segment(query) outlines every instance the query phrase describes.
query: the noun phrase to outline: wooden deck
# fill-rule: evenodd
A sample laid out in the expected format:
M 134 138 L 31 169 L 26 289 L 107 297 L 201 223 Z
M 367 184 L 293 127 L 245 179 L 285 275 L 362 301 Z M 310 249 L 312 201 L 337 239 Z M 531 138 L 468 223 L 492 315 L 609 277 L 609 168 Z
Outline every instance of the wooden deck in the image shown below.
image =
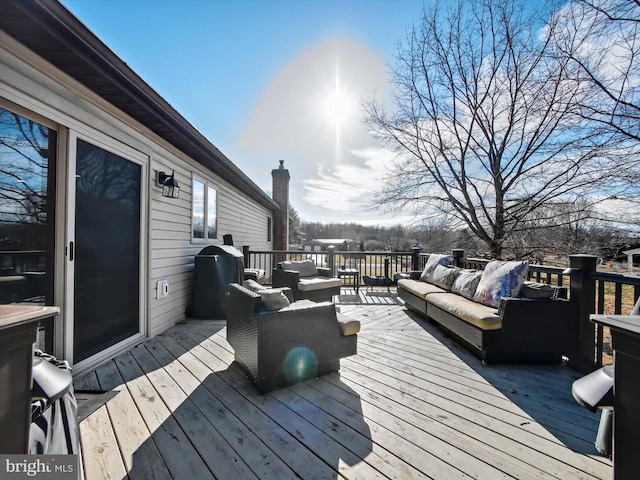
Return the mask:
M 76 382 L 76 389 L 117 390 L 117 394 L 80 423 L 83 473 L 85 479 L 226 479 L 414 479 L 503 478 L 537 479 L 612 479 L 611 461 L 598 455 L 593 446 L 599 417 L 578 406 L 570 394 L 571 382 L 580 375 L 563 366 L 486 366 L 448 339 L 435 326 L 406 311 L 393 293 L 360 291 L 360 295 L 340 295 L 341 311 L 362 321 L 358 355 L 342 360 L 342 371 L 261 397 L 233 361 L 233 352 L 225 339 L 225 321 L 195 321 L 181 324 L 138 346 Z

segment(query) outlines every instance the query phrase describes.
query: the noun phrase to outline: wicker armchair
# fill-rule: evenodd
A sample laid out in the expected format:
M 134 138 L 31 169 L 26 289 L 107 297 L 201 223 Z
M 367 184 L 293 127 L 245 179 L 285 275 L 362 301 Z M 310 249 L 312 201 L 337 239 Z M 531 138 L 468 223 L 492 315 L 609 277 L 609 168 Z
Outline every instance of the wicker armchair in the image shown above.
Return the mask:
M 303 261 L 287 261 L 278 263 L 277 268 L 273 269 L 272 281 L 273 287 L 289 287 L 292 291 L 294 300 L 307 299 L 315 301 L 331 301 L 334 295 L 339 295 L 342 282 L 341 279 L 332 277 L 330 269 L 322 267 L 316 267 L 315 263 L 309 260 Z
M 293 303 L 288 307 L 277 310 L 265 310 L 260 294 L 237 284 L 231 284 L 227 315 L 227 339 L 235 352 L 235 359 L 250 377 L 261 394 L 332 372 L 338 371 L 340 367 L 340 358 L 356 354 L 359 323 L 336 313 L 335 307 L 331 302 L 316 303 L 306 300 Z M 286 288 L 282 290 L 291 300 L 291 290 Z

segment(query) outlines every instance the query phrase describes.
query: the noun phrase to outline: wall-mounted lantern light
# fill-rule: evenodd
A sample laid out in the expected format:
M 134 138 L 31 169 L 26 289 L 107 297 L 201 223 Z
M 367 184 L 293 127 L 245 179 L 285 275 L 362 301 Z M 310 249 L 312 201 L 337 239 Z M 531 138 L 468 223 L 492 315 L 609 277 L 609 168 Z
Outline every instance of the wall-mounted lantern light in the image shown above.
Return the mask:
M 162 195 L 163 197 L 174 198 L 178 198 L 180 188 L 178 183 L 175 177 L 175 171 L 172 171 L 171 175 L 166 174 L 166 173 L 162 171 L 158 173 L 157 181 L 159 185 L 163 186 Z

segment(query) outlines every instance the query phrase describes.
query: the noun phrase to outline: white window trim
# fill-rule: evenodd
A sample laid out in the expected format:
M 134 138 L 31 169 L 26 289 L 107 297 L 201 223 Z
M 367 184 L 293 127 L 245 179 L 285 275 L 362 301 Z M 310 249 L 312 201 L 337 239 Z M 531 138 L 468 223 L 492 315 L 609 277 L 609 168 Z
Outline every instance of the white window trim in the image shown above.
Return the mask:
M 195 244 L 200 244 L 213 243 L 217 242 L 219 236 L 218 229 L 218 216 L 219 194 L 220 190 L 217 184 L 197 175 L 192 175 L 191 184 L 192 191 L 191 206 L 191 242 Z M 203 225 L 205 234 L 205 238 L 198 238 L 194 237 L 195 218 L 194 211 L 194 194 L 193 189 L 195 181 L 199 182 L 204 185 L 204 203 L 203 208 L 204 212 Z M 216 233 L 214 238 L 209 238 L 206 236 L 208 233 L 208 221 L 209 211 L 208 207 L 209 189 L 213 189 L 216 193 L 216 205 L 215 209 L 216 219 L 215 221 Z

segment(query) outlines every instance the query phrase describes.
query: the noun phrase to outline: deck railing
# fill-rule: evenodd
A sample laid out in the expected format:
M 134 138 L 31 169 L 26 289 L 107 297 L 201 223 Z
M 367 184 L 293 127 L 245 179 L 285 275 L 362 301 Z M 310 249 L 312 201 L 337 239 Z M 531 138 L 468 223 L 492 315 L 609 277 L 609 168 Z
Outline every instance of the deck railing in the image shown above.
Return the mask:
M 572 363 L 578 369 L 587 371 L 612 362 L 611 336 L 608 329 L 595 325 L 589 318 L 591 314 L 628 314 L 640 295 L 640 277 L 614 273 L 596 271 L 596 257 L 588 255 L 574 255 L 570 257 L 569 268 L 530 264 L 528 276 L 529 280 L 554 285 L 566 287 L 569 300 L 574 302 L 579 331 L 577 358 Z M 416 248 L 409 252 L 359 252 L 335 250 L 331 248 L 327 251 L 252 251 L 245 246 L 245 265 L 265 270 L 266 282 L 270 283 L 271 271 L 280 261 L 311 259 L 319 266 L 331 268 L 334 274 L 338 268 L 354 268 L 360 271 L 361 275 L 392 277 L 398 272 L 422 271 L 429 255 Z M 478 258 L 465 257 L 463 250 L 452 250 L 453 264 L 463 268 L 483 269 L 490 260 Z
M 18 251 L 13 250 L 9 251 L 0 251 L 0 274 L 19 274 L 23 272 L 28 272 L 45 271 L 46 265 L 46 251 L 42 250 L 30 250 Z
M 266 283 L 270 283 L 271 272 L 276 265 L 283 261 L 289 261 L 312 260 L 317 266 L 330 268 L 334 275 L 339 268 L 357 269 L 361 276 L 366 275 L 374 277 L 382 276 L 392 278 L 396 272 L 410 272 L 416 264 L 416 252 L 409 252 L 341 251 L 330 248 L 326 251 L 254 251 L 244 247 L 245 264 L 248 268 L 261 269 L 265 271 Z
M 616 273 L 597 271 L 597 258 L 589 255 L 572 255 L 569 260 L 569 268 L 530 264 L 528 276 L 530 280 L 567 287 L 569 299 L 575 303 L 577 320 L 579 324 L 578 352 L 580 369 L 588 370 L 613 361 L 609 329 L 594 325 L 588 317 L 592 314 L 629 314 L 640 295 L 640 277 Z M 342 251 L 331 248 L 327 251 L 253 251 L 244 246 L 245 267 L 264 269 L 269 284 L 273 268 L 281 261 L 311 259 L 319 266 L 329 267 L 335 273 L 338 268 L 356 268 L 362 275 L 393 278 L 396 273 L 422 270 L 429 255 L 416 248 L 409 252 Z M 0 252 L 0 275 L 28 272 L 44 271 L 45 255 L 40 251 L 23 252 Z M 466 268 L 483 269 L 489 260 L 477 258 L 465 257 L 463 250 L 452 250 L 453 263 L 457 266 Z

